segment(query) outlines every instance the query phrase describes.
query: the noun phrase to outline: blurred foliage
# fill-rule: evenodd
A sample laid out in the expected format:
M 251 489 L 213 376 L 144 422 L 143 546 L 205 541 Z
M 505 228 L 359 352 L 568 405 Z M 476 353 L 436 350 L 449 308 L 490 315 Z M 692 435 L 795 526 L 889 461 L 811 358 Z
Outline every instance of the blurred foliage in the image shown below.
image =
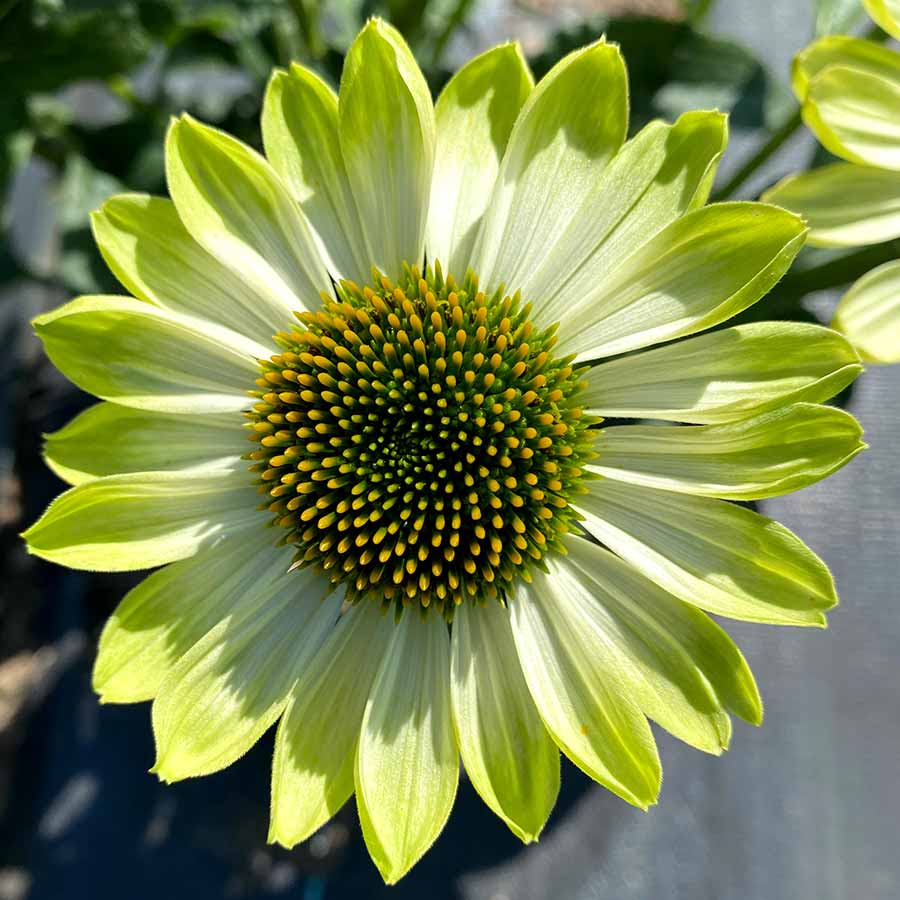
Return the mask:
M 815 36 L 820 36 L 852 32 L 856 26 L 865 16 L 862 0 L 816 0 Z
M 125 189 L 164 193 L 163 137 L 170 117 L 185 110 L 259 147 L 259 106 L 271 69 L 298 59 L 338 84 L 344 52 L 366 17 L 379 14 L 393 22 L 408 38 L 436 95 L 453 69 L 485 42 L 479 4 L 470 0 L 173 0 L 0 0 L 0 183 L 3 189 L 3 248 L 0 252 L 0 283 L 22 276 L 62 287 L 68 294 L 118 290 L 93 247 L 87 214 L 111 193 Z M 549 35 L 543 50 L 531 60 L 536 77 L 545 73 L 563 54 L 604 34 L 621 45 L 629 66 L 634 131 L 654 117 L 674 118 L 686 109 L 718 107 L 731 113 L 732 129 L 764 130 L 773 127 L 793 101 L 745 47 L 703 34 L 702 23 L 714 0 L 683 0 L 684 20 L 597 17 L 560 31 L 550 3 L 539 26 Z M 845 9 L 847 0 L 820 0 L 820 16 L 825 9 Z M 514 8 L 514 0 L 490 0 L 489 9 Z

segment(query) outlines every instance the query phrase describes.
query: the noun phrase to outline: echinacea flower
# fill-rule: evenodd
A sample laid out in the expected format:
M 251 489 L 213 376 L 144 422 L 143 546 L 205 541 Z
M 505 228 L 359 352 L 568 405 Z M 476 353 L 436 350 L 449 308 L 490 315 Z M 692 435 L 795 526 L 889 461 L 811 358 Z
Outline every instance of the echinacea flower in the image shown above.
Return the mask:
M 765 194 L 763 199 L 801 214 L 810 222 L 810 244 L 826 247 L 848 247 L 880 243 L 900 236 L 900 53 L 873 41 L 847 36 L 830 36 L 819 39 L 796 55 L 793 70 L 793 89 L 801 105 L 803 120 L 829 152 L 845 160 L 786 178 Z M 842 299 L 831 326 L 844 332 L 866 361 L 900 363 L 900 261 L 888 264 L 863 276 Z M 900 38 L 900 5 L 894 0 L 866 0 L 865 6 L 875 22 L 890 35 Z
M 234 139 L 185 116 L 172 124 L 166 147 L 170 200 L 134 195 L 114 197 L 94 216 L 95 234 L 109 266 L 134 297 L 83 297 L 34 321 L 50 357 L 74 382 L 104 400 L 47 440 L 47 463 L 72 485 L 25 534 L 32 553 L 85 569 L 132 570 L 163 565 L 127 595 L 103 632 L 93 680 L 104 702 L 152 700 L 158 776 L 168 782 L 219 770 L 239 758 L 276 720 L 270 839 L 292 846 L 324 824 L 355 792 L 365 842 L 386 881 L 400 879 L 438 836 L 453 806 L 461 762 L 484 801 L 525 841 L 537 838 L 556 800 L 561 750 L 595 780 L 640 808 L 656 802 L 661 766 L 647 716 L 700 750 L 719 754 L 730 742 L 730 712 L 757 724 L 762 704 L 741 652 L 703 610 L 756 622 L 820 626 L 837 596 L 825 565 L 787 529 L 732 501 L 774 496 L 817 482 L 862 449 L 855 419 L 821 403 L 860 372 L 858 356 L 840 334 L 812 325 L 764 323 L 709 330 L 760 299 L 787 269 L 806 236 L 799 217 L 763 203 L 704 205 L 726 137 L 726 120 L 717 112 L 686 113 L 674 125 L 653 122 L 627 142 L 627 80 L 619 50 L 602 41 L 566 56 L 536 87 L 516 45 L 500 46 L 476 58 L 453 77 L 434 106 L 417 64 L 397 31 L 373 19 L 347 55 L 339 95 L 299 65 L 272 76 L 262 116 L 266 159 Z M 600 416 L 651 421 L 596 428 Z

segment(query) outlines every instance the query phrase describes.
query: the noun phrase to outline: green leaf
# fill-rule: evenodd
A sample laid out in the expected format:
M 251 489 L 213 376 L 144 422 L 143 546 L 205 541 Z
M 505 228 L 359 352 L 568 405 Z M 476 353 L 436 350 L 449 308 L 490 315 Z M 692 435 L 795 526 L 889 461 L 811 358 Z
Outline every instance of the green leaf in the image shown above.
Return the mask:
M 833 581 L 825 564 L 785 527 L 750 510 L 724 501 L 646 488 L 608 478 L 588 482 L 588 491 L 572 505 L 583 515 L 583 528 L 646 576 L 678 598 L 713 613 L 738 619 L 784 625 L 825 626 L 824 611 L 838 603 Z
M 371 260 L 365 243 L 362 223 L 351 188 L 340 147 L 337 96 L 326 83 L 310 70 L 293 63 L 288 72 L 275 71 L 269 83 L 262 114 L 262 131 L 267 157 L 299 203 L 332 262 L 333 271 L 360 284 L 370 281 Z
M 338 106 L 340 146 L 365 236 L 369 261 L 391 277 L 398 276 L 403 262 L 422 265 L 425 229 L 435 151 L 435 128 L 434 111 L 427 83 L 405 41 L 396 30 L 381 20 L 371 19 L 356 38 L 344 61 Z
M 167 199 L 141 194 L 124 194 L 109 198 L 91 217 L 96 242 L 110 269 L 129 292 L 136 297 L 168 310 L 206 319 L 226 326 L 265 345 L 270 343 L 272 335 L 292 325 L 293 317 L 281 302 L 274 302 L 269 294 L 256 292 L 193 239 L 183 225 L 173 203 Z
M 654 121 L 623 146 L 580 198 L 573 198 L 574 214 L 564 230 L 546 239 L 552 250 L 540 265 L 534 264 L 521 286 L 525 297 L 537 298 L 535 317 L 546 323 L 562 320 L 563 332 L 574 298 L 584 298 L 581 305 L 588 306 L 607 276 L 635 248 L 641 246 L 678 217 L 705 204 L 718 162 L 727 142 L 727 119 L 719 112 L 692 112 L 680 117 L 673 126 Z
M 379 669 L 364 714 L 355 771 L 357 802 L 365 843 L 384 880 L 390 884 L 399 880 L 434 842 L 449 817 L 457 790 L 459 759 L 451 721 L 449 639 L 444 621 L 439 615 L 421 615 L 414 609 L 407 609 L 394 630 L 392 640 Z
M 23 533 L 29 552 L 61 565 L 95 571 L 130 571 L 153 567 L 189 557 L 221 536 L 248 528 L 265 526 L 266 516 L 257 511 L 258 496 L 247 472 L 241 467 L 236 470 L 207 470 L 201 473 L 159 472 L 110 476 L 73 487 L 55 499 L 40 519 Z
M 98 9 L 79 9 L 77 4 L 20 2 L 3 20 L 0 32 L 0 75 L 6 96 L 19 98 L 31 92 L 52 91 L 73 80 L 106 77 L 138 67 L 151 51 L 152 43 L 133 3 L 104 4 Z
M 472 266 L 485 289 L 493 290 L 502 282 L 515 291 L 551 252 L 557 237 L 577 218 L 584 196 L 625 139 L 628 117 L 626 68 L 617 46 L 600 41 L 567 55 L 538 84 L 526 100 L 513 129 L 475 246 Z
M 831 247 L 848 247 L 880 243 L 900 236 L 900 173 L 879 168 L 846 163 L 837 163 L 785 178 L 762 196 L 764 201 L 785 207 L 804 217 L 809 225 L 809 243 L 814 246 Z
M 705 614 L 661 589 L 613 554 L 576 535 L 567 541 L 568 554 L 560 566 L 574 582 L 580 580 L 586 598 L 581 610 L 584 624 L 597 630 L 619 658 L 619 675 L 646 714 L 681 740 L 705 751 L 717 754 L 727 748 L 732 729 L 725 708 L 756 725 L 762 721 L 762 706 L 754 679 L 743 657 L 729 636 Z
M 148 412 L 111 403 L 100 403 L 84 411 L 60 430 L 46 436 L 44 455 L 48 465 L 60 477 L 73 486 L 105 476 L 134 472 L 191 470 L 240 466 L 240 456 L 248 452 L 247 434 L 238 416 L 227 414 L 200 416 L 172 415 Z
M 463 762 L 469 777 L 484 802 L 526 843 L 537 839 L 556 801 L 560 780 L 559 752 L 543 724 L 529 692 L 516 652 L 507 611 L 496 602 L 476 608 L 465 603 L 456 610 L 452 627 L 451 691 L 455 727 Z
M 349 609 L 295 684 L 277 732 L 272 774 L 272 795 L 269 840 L 289 848 L 306 839 L 339 811 L 354 791 L 354 767 L 362 719 L 375 675 L 388 651 L 394 628 L 393 617 L 382 611 L 377 603 L 365 602 Z
M 188 111 L 209 122 L 222 122 L 235 112 L 235 107 L 255 107 L 258 102 L 258 84 L 253 71 L 218 58 L 192 55 L 180 61 L 178 56 L 169 59 L 162 73 L 162 88 L 167 108 Z
M 74 384 L 99 397 L 136 408 L 166 412 L 195 413 L 238 412 L 250 406 L 249 392 L 259 374 L 257 359 L 269 357 L 270 350 L 228 329 L 128 298 L 116 297 L 81 297 L 32 321 L 50 359 Z
M 836 408 L 798 402 L 743 421 L 720 425 L 679 426 L 629 425 L 598 430 L 594 443 L 598 463 L 586 467 L 596 474 L 632 483 L 676 492 L 742 500 L 759 499 L 788 493 L 819 481 L 845 465 L 866 447 L 861 441 L 862 429 L 852 415 Z
M 649 725 L 624 680 L 607 641 L 585 622 L 585 605 L 594 603 L 579 578 L 573 578 L 562 557 L 547 557 L 548 574 L 538 571 L 530 584 L 523 581 L 508 605 L 520 664 L 533 698 L 546 727 L 562 751 L 588 775 L 631 804 L 645 809 L 657 801 L 661 777 L 659 757 Z
M 130 703 L 152 699 L 175 662 L 217 624 L 233 613 L 240 615 L 256 606 L 259 597 L 274 580 L 289 574 L 294 548 L 278 546 L 271 531 L 260 520 L 260 526 L 213 542 L 190 557 L 155 571 L 124 596 L 102 631 L 93 672 L 93 686 L 103 702 Z
M 684 12 L 688 19 L 694 22 L 702 21 L 707 15 L 714 4 L 714 0 L 680 0 L 680 4 Z
M 230 615 L 214 627 L 175 663 L 160 686 L 153 703 L 152 716 L 157 755 L 153 770 L 162 781 L 169 782 L 219 771 L 243 756 L 281 715 L 293 685 L 334 626 L 340 609 L 341 597 L 335 594 L 325 599 L 334 589 L 327 577 L 311 568 L 296 570 L 258 594 L 244 615 Z
M 839 303 L 832 321 L 832 327 L 844 333 L 865 360 L 877 363 L 900 363 L 900 261 L 885 264 L 869 272 L 855 283 Z
M 815 33 L 816 37 L 851 31 L 858 20 L 862 18 L 863 10 L 860 0 L 817 0 L 816 7 Z
M 533 80 L 518 44 L 504 44 L 474 58 L 453 76 L 438 98 L 435 109 L 437 133 L 435 164 L 426 234 L 427 259 L 440 261 L 446 270 L 459 277 L 464 274 L 469 264 L 478 228 L 489 205 L 501 160 L 518 114 L 533 86 Z
M 287 318 L 296 310 L 318 308 L 319 292 L 330 287 L 329 277 L 308 223 L 299 206 L 292 201 L 289 190 L 268 163 L 252 149 L 231 136 L 200 123 L 186 115 L 171 123 L 166 140 L 166 173 L 170 194 L 183 224 L 194 239 L 257 294 L 266 297 L 269 304 L 282 308 Z
M 73 154 L 67 158 L 64 171 L 59 183 L 56 201 L 59 228 L 64 232 L 83 229 L 90 212 L 112 194 L 123 189 L 121 182 L 111 175 L 95 167 L 88 159 Z
M 863 371 L 857 355 L 850 344 L 835 331 L 805 323 L 763 322 L 727 328 L 600 364 L 586 372 L 587 390 L 579 395 L 579 403 L 593 414 L 606 417 L 659 419 L 696 423 L 728 422 L 796 401 L 821 402 L 837 394 Z
M 699 209 L 677 219 L 621 261 L 597 282 L 593 292 L 568 304 L 560 330 L 559 351 L 576 355 L 579 362 L 637 349 L 701 331 L 728 319 L 759 300 L 785 273 L 805 240 L 806 230 L 802 220 L 789 212 L 759 203 L 722 203 Z

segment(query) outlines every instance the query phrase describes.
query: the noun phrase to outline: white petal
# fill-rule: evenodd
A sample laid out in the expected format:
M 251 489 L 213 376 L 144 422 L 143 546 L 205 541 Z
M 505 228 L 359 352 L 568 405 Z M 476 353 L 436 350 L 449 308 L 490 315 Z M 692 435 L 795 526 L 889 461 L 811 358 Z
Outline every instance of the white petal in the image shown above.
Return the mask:
M 746 420 L 720 425 L 682 426 L 631 425 L 600 429 L 593 443 L 599 457 L 586 468 L 598 475 L 665 490 L 730 499 L 758 499 L 784 494 L 815 483 L 845 465 L 864 448 L 859 423 L 849 414 L 837 408 L 798 402 Z
M 541 717 L 560 749 L 587 774 L 630 803 L 645 809 L 656 801 L 662 773 L 655 743 L 646 719 L 630 695 L 628 683 L 617 670 L 616 657 L 609 644 L 595 629 L 587 628 L 579 611 L 585 591 L 581 581 L 549 560 L 549 574 L 536 573 L 532 584 L 522 583 L 509 604 L 516 645 L 523 672 Z
M 445 271 L 462 278 L 470 264 L 477 231 L 489 203 L 499 167 L 511 131 L 522 104 L 532 89 L 533 82 L 520 48 L 515 43 L 496 47 L 473 59 L 453 76 L 438 98 L 435 109 L 437 132 L 436 155 L 426 236 L 427 258 L 441 262 Z
M 328 578 L 310 568 L 288 572 L 256 597 L 256 603 L 239 614 L 231 614 L 196 643 L 169 671 L 154 700 L 152 714 L 157 756 L 153 771 L 166 782 L 210 773 L 226 767 L 246 753 L 281 714 L 294 683 L 333 627 L 340 609 L 341 597 L 333 593 Z
M 557 237 L 578 214 L 584 195 L 624 140 L 627 127 L 627 76 L 619 48 L 602 40 L 567 55 L 542 79 L 528 97 L 513 128 L 475 248 L 473 266 L 485 288 L 492 292 L 502 283 L 514 291 L 553 249 Z
M 621 418 L 638 418 L 703 423 L 734 421 L 793 401 L 823 401 L 837 394 L 862 372 L 858 356 L 848 341 L 835 331 L 807 323 L 763 322 L 731 327 L 605 362 L 591 368 L 583 377 L 588 387 L 579 397 L 579 403 L 594 415 Z
M 354 765 L 363 715 L 375 675 L 388 650 L 395 626 L 391 615 L 382 612 L 378 603 L 364 601 L 346 612 L 332 633 L 310 662 L 294 687 L 277 733 L 272 774 L 272 795 L 269 840 L 289 848 L 306 839 L 339 810 L 354 791 Z
M 339 96 L 339 134 L 342 154 L 361 220 L 370 261 L 390 277 L 398 277 L 403 262 L 421 265 L 434 159 L 435 135 L 434 111 L 428 86 L 408 46 L 398 31 L 380 20 L 371 19 L 358 35 L 345 57 Z
M 495 601 L 480 607 L 464 604 L 455 611 L 452 629 L 452 653 L 451 680 L 454 720 L 463 762 L 470 779 L 485 803 L 525 842 L 537 839 L 555 803 L 559 788 L 560 768 L 558 751 L 542 722 L 529 692 L 516 652 L 507 612 Z
M 253 608 L 261 595 L 275 579 L 285 574 L 291 565 L 293 547 L 277 547 L 272 530 L 264 527 L 259 527 L 219 540 L 190 558 L 170 564 L 148 576 L 124 597 L 106 624 L 101 635 L 93 675 L 93 685 L 103 702 L 128 703 L 151 699 L 176 661 L 213 627 L 234 612 Z
M 169 191 L 184 225 L 197 241 L 248 285 L 251 290 L 267 297 L 268 303 L 282 307 L 288 322 L 296 310 L 318 308 L 320 291 L 330 289 L 330 280 L 303 212 L 270 165 L 255 151 L 229 135 L 184 116 L 171 124 L 166 141 L 166 168 Z
M 725 501 L 646 488 L 610 479 L 591 481 L 586 492 L 573 505 L 583 517 L 583 527 L 638 570 L 681 600 L 720 615 L 752 621 L 778 624 L 825 626 L 824 611 L 838 603 L 833 580 L 825 564 L 788 529 L 750 510 Z
M 125 287 L 136 297 L 164 308 L 224 325 L 267 346 L 276 332 L 286 329 L 294 322 L 291 314 L 267 292 L 254 291 L 236 274 L 194 240 L 184 226 L 171 200 L 142 194 L 128 194 L 111 197 L 91 217 L 94 235 L 99 248 L 111 270 Z
M 450 654 L 446 623 L 433 612 L 422 617 L 416 609 L 407 609 L 395 629 L 391 644 L 383 660 L 365 710 L 356 765 L 357 803 L 364 836 L 369 852 L 386 882 L 393 883 L 403 876 L 434 842 L 449 817 L 457 789 L 459 759 L 453 733 L 450 703 Z
M 360 216 L 355 203 L 340 148 L 338 128 L 338 99 L 333 90 L 313 71 L 293 63 L 288 72 L 276 71 L 269 84 L 262 114 L 262 133 L 267 157 L 300 204 L 330 261 L 329 269 L 336 275 L 365 285 L 370 279 L 371 261 L 368 257 Z
M 719 112 L 693 112 L 682 115 L 673 126 L 655 120 L 625 144 L 605 168 L 599 171 L 577 203 L 577 209 L 565 229 L 548 237 L 554 248 L 521 284 L 523 296 L 535 304 L 535 318 L 542 323 L 561 322 L 561 333 L 581 327 L 578 317 L 568 317 L 575 297 L 589 305 L 590 298 L 602 290 L 605 281 L 623 259 L 680 216 L 705 204 L 717 163 L 727 142 L 727 118 Z
M 257 509 L 259 497 L 246 470 L 205 470 L 201 472 L 169 472 L 131 473 L 97 479 L 72 488 L 54 499 L 42 517 L 23 534 L 30 552 L 58 564 L 96 571 L 130 571 L 149 568 L 189 557 L 215 541 L 218 537 L 254 527 L 264 528 L 269 518 Z
M 249 393 L 260 373 L 258 359 L 270 357 L 270 349 L 226 328 L 130 298 L 116 297 L 81 297 L 34 319 L 32 323 L 52 362 L 78 386 L 96 396 L 131 407 L 162 412 L 201 414 L 242 411 L 250 406 Z
M 44 453 L 47 464 L 62 479 L 74 485 L 105 476 L 134 472 L 237 468 L 249 446 L 242 419 L 239 414 L 184 415 L 159 413 L 103 402 L 90 407 L 58 431 L 46 436 Z

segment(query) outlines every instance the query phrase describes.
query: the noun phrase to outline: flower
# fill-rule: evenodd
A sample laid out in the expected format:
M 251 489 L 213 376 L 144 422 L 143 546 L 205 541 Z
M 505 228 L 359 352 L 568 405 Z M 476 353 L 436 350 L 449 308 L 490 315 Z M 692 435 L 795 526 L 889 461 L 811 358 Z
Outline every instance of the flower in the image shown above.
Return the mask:
M 845 160 L 785 178 L 763 196 L 764 200 L 790 209 L 809 219 L 811 244 L 826 247 L 847 247 L 880 243 L 900 236 L 900 53 L 872 41 L 842 35 L 821 38 L 799 53 L 794 61 L 793 88 L 800 103 L 804 122 L 829 152 Z M 831 325 L 845 333 L 865 360 L 875 362 L 900 362 L 900 261 L 890 262 L 862 277 L 842 299 Z M 866 0 L 865 6 L 876 23 L 893 37 L 900 37 L 900 8 L 895 0 Z
M 460 755 L 476 791 L 522 840 L 536 840 L 556 800 L 560 751 L 626 801 L 645 808 L 657 800 L 661 768 L 647 716 L 693 746 L 718 754 L 729 744 L 731 713 L 758 724 L 762 707 L 751 673 L 734 643 L 702 610 L 757 622 L 820 626 L 837 597 L 826 566 L 787 529 L 732 501 L 782 494 L 824 478 L 860 452 L 860 427 L 849 414 L 821 405 L 861 371 L 856 352 L 838 333 L 813 325 L 764 323 L 709 330 L 758 300 L 786 270 L 806 237 L 800 218 L 770 205 L 747 203 L 704 205 L 727 134 L 719 112 L 689 112 L 672 125 L 653 122 L 627 142 L 627 81 L 619 49 L 601 40 L 564 58 L 536 87 L 515 44 L 490 49 L 457 72 L 433 106 L 424 78 L 398 32 L 374 19 L 348 52 L 338 98 L 316 75 L 298 66 L 272 76 L 261 128 L 268 161 L 234 139 L 185 116 L 172 124 L 166 147 L 170 200 L 137 195 L 114 197 L 93 217 L 97 241 L 110 267 L 134 297 L 82 297 L 34 321 L 49 356 L 70 379 L 103 400 L 46 441 L 47 463 L 72 485 L 25 534 L 32 553 L 65 565 L 116 571 L 161 566 L 126 596 L 103 632 L 93 681 L 104 702 L 152 700 L 158 776 L 167 781 L 214 772 L 239 758 L 276 720 L 270 839 L 290 847 L 313 833 L 354 794 L 368 850 L 387 882 L 398 880 L 437 838 L 455 801 Z M 596 429 L 597 416 L 653 420 Z

